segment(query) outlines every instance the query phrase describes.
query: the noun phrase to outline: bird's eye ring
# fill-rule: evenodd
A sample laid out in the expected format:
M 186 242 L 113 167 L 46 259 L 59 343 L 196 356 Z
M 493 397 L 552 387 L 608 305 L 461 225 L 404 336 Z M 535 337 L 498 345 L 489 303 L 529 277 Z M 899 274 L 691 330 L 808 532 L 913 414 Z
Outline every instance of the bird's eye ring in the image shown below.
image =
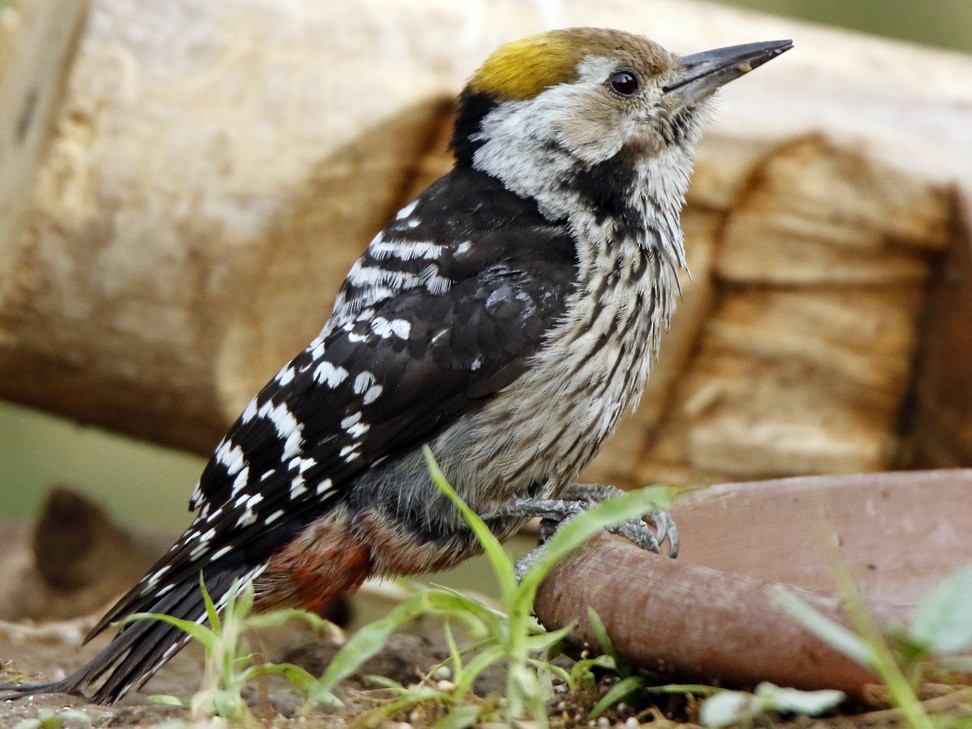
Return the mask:
M 629 97 L 637 94 L 641 87 L 638 77 L 631 70 L 617 70 L 608 79 L 608 84 L 612 90 L 622 96 Z

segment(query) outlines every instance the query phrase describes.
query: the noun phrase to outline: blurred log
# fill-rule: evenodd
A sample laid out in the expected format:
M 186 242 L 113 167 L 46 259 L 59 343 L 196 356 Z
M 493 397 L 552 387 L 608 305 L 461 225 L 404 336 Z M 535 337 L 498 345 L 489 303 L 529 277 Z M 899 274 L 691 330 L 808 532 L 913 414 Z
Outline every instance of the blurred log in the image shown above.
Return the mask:
M 0 531 L 8 540 L 0 558 L 0 620 L 63 620 L 102 610 L 145 572 L 167 548 L 169 541 L 156 535 L 134 534 L 115 524 L 100 506 L 65 486 L 52 487 L 29 539 L 20 530 L 7 524 L 0 524 Z
M 598 24 L 644 31 L 680 52 L 769 37 L 797 37 L 797 51 L 722 94 L 717 121 L 702 148 L 685 218 L 693 275 L 642 404 L 588 475 L 623 484 L 660 479 L 684 481 L 884 468 L 900 452 L 898 418 L 910 381 L 930 269 L 948 243 L 952 212 L 946 182 L 972 183 L 972 145 L 965 122 L 972 90 L 955 80 L 972 75 L 972 60 L 701 4 L 665 0 L 576 3 L 553 19 L 524 4 L 501 0 L 477 16 L 458 3 L 392 1 L 378 12 L 371 4 L 94 0 L 54 139 L 18 234 L 0 237 L 5 266 L 0 275 L 0 396 L 206 454 L 253 393 L 319 329 L 348 265 L 393 211 L 427 181 L 446 170 L 450 99 L 473 68 L 501 41 L 551 24 Z
M 23 231 L 0 241 L 13 264 L 3 270 L 0 305 L 0 395 L 161 442 L 207 453 L 256 390 L 318 331 L 346 270 L 365 244 L 397 208 L 404 185 L 443 113 L 437 72 L 419 74 L 417 61 L 402 61 L 392 49 L 370 59 L 365 73 L 354 43 L 378 28 L 379 22 L 350 33 L 352 11 L 331 13 L 324 5 L 101 0 L 92 6 L 50 152 L 38 177 Z M 397 75 L 409 84 L 387 83 Z
M 934 272 L 929 305 L 923 322 L 925 332 L 915 375 L 915 386 L 908 413 L 908 432 L 911 438 L 910 447 L 901 454 L 901 464 L 917 467 L 951 467 L 972 464 L 972 199 L 967 192 L 956 201 L 956 213 L 952 218 L 951 247 Z
M 14 262 L 9 255 L 11 248 L 1 243 L 10 239 L 20 227 L 37 171 L 39 159 L 50 138 L 52 124 L 64 87 L 66 77 L 87 8 L 86 1 L 63 3 L 56 0 L 24 0 L 13 5 L 0 5 L 0 270 L 8 270 Z M 0 276 L 0 300 L 6 286 L 12 283 L 10 276 Z

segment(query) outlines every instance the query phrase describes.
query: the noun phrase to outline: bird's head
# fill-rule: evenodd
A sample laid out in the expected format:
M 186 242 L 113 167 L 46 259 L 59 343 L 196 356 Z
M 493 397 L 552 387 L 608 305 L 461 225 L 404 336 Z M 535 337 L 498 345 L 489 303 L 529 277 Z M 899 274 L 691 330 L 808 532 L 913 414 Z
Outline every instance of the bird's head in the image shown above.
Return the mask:
M 503 179 L 524 194 L 531 194 L 530 168 L 543 167 L 545 173 L 558 172 L 543 163 L 558 157 L 587 168 L 602 164 L 627 151 L 642 159 L 677 151 L 687 154 L 698 137 L 708 101 L 716 89 L 792 47 L 789 40 L 730 47 L 688 56 L 674 55 L 656 43 L 635 34 L 595 27 L 555 30 L 506 44 L 493 53 L 471 78 L 461 95 L 452 146 L 458 162 L 470 164 Z

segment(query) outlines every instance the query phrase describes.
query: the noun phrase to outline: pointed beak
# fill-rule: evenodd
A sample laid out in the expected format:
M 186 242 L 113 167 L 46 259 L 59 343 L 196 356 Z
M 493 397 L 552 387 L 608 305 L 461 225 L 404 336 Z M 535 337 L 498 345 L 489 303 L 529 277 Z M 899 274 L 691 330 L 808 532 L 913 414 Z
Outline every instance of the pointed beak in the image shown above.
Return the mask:
M 663 89 L 666 95 L 678 96 L 681 106 L 704 98 L 723 85 L 743 75 L 794 47 L 791 39 L 765 42 L 732 46 L 702 52 L 680 58 L 683 68 L 674 81 Z

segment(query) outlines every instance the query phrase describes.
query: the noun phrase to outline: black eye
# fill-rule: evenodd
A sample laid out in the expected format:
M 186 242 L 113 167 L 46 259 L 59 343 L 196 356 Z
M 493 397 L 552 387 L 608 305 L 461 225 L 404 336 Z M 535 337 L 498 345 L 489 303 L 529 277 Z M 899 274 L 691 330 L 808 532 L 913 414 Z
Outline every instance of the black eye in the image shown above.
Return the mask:
M 638 78 L 633 72 L 626 70 L 620 70 L 613 73 L 608 79 L 608 83 L 615 92 L 623 96 L 634 96 L 640 89 L 640 83 Z

